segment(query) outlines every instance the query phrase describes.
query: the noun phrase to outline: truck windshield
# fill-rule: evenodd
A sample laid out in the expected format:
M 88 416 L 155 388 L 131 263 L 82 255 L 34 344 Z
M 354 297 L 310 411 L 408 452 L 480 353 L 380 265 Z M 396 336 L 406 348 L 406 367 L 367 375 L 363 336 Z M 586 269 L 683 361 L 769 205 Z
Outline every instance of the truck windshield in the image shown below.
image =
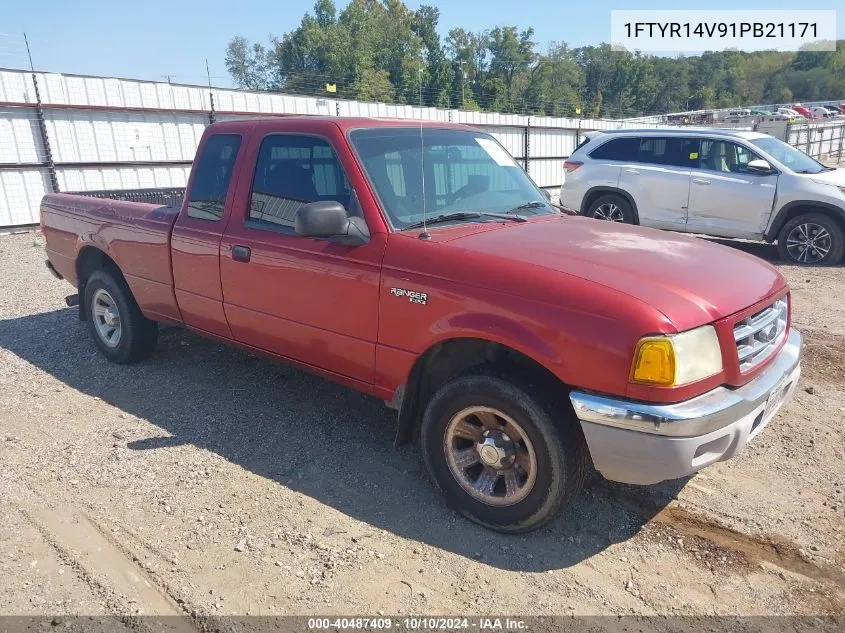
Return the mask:
M 768 137 L 751 140 L 751 143 L 765 152 L 782 164 L 797 173 L 815 174 L 825 171 L 825 167 L 821 164 L 807 155 L 791 146 L 773 137 Z
M 416 225 L 423 219 L 423 209 L 429 218 L 454 213 L 455 221 L 481 222 L 495 220 L 485 213 L 505 213 L 527 203 L 538 203 L 519 210 L 520 216 L 557 213 L 545 196 L 505 150 L 491 137 L 480 132 L 452 129 L 385 127 L 355 130 L 350 135 L 350 140 L 393 227 L 400 230 Z

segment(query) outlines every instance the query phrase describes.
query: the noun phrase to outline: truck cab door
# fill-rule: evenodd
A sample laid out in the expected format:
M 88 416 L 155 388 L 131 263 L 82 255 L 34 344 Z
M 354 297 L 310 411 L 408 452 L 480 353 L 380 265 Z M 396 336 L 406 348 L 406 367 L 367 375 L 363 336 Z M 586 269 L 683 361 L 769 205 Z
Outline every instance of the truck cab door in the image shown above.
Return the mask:
M 364 215 L 355 191 L 366 187 L 359 170 L 346 170 L 338 155 L 342 151 L 352 160 L 346 142 L 337 126 L 300 121 L 293 123 L 277 122 L 262 135 L 257 132 L 250 145 L 248 163 L 255 166 L 252 178 L 243 178 L 239 184 L 236 209 L 220 243 L 220 267 L 224 311 L 234 340 L 349 380 L 359 388 L 371 389 L 374 381 L 380 274 L 387 233 L 371 230 L 369 242 L 356 246 L 300 236 L 293 230 L 297 210 L 305 203 L 321 200 L 339 201 L 350 214 Z M 346 173 L 353 171 L 360 182 L 354 184 Z
M 241 134 L 221 133 L 207 135 L 199 148 L 179 217 L 175 223 L 171 238 L 171 256 L 175 296 L 185 325 L 222 337 L 231 338 L 231 333 L 225 317 L 220 279 L 219 251 L 220 243 L 232 204 L 237 177 L 244 152 Z

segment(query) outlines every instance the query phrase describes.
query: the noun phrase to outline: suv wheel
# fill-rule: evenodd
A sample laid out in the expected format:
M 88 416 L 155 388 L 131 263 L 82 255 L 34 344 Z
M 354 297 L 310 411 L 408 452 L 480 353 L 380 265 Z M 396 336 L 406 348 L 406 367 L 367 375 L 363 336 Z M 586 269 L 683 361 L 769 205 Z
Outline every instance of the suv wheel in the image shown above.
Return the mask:
M 630 224 L 634 224 L 634 216 L 629 202 L 621 196 L 613 194 L 598 197 L 589 207 L 585 215 L 597 219 Z
M 782 228 L 777 239 L 779 252 L 782 259 L 803 265 L 830 265 L 838 263 L 842 258 L 845 248 L 845 237 L 841 228 L 832 218 L 821 213 L 808 213 L 796 217 L 788 221 Z
M 574 499 L 582 488 L 588 461 L 586 444 L 577 422 L 555 410 L 527 384 L 523 384 L 492 369 L 472 372 L 450 381 L 433 396 L 424 413 L 421 432 L 422 448 L 430 474 L 444 494 L 449 505 L 472 521 L 501 532 L 520 533 L 536 529 L 551 520 L 560 510 Z

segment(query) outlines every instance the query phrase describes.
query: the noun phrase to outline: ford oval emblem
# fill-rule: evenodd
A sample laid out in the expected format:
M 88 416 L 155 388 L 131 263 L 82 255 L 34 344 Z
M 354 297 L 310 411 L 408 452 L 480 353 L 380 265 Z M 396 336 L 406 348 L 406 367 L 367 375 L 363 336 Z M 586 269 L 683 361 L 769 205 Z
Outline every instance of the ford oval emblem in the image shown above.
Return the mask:
M 777 333 L 777 325 L 776 323 L 765 329 L 759 332 L 757 337 L 761 342 L 768 343 L 772 342 L 775 338 Z

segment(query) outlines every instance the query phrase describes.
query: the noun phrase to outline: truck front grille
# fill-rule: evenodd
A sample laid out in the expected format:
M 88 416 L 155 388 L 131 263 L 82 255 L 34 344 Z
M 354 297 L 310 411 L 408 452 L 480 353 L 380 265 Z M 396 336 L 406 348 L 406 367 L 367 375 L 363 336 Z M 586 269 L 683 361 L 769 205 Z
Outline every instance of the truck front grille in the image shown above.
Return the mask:
M 734 324 L 734 337 L 736 342 L 740 371 L 747 372 L 767 359 L 773 354 L 785 337 L 788 318 L 788 297 L 783 297 L 764 309 Z

